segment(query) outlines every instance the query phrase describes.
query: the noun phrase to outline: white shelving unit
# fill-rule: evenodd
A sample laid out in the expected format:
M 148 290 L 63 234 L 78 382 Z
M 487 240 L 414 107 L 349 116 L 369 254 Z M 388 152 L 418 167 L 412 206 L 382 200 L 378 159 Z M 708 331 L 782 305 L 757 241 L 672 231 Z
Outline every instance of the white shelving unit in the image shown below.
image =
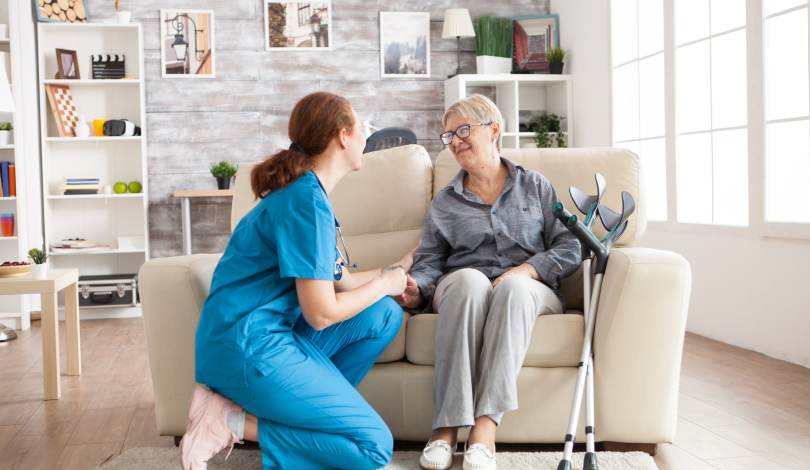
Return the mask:
M 527 74 L 499 74 L 495 75 L 461 74 L 444 81 L 445 97 L 445 109 L 460 99 L 477 92 L 494 90 L 495 102 L 505 119 L 505 128 L 503 134 L 503 148 L 520 148 L 525 145 L 534 145 L 533 132 L 519 132 L 520 111 L 545 111 L 549 114 L 556 114 L 565 118 L 561 123 L 561 130 L 565 135 L 565 141 L 570 146 L 573 141 L 574 124 L 573 107 L 573 75 Z
M 136 273 L 149 258 L 146 138 L 145 91 L 142 30 L 139 24 L 70 24 L 38 23 L 38 46 L 44 215 L 45 246 L 63 239 L 79 237 L 110 246 L 109 250 L 73 253 L 49 253 L 51 268 L 78 268 L 80 275 L 91 275 Z M 69 85 L 79 115 L 84 115 L 92 135 L 86 138 L 60 137 L 45 89 L 46 84 Z M 99 176 L 101 186 L 137 181 L 142 184 L 142 193 L 126 194 L 65 196 L 58 188 L 66 176 Z M 123 54 L 125 58 L 125 75 L 134 79 L 114 80 L 92 80 L 91 56 L 95 54 Z M 93 119 L 126 119 L 141 127 L 142 136 L 126 137 L 94 136 Z M 77 51 L 81 80 L 54 80 L 57 69 L 55 48 Z M 145 249 L 118 249 L 117 239 L 121 236 L 144 236 Z
M 16 113 L 0 113 L 0 122 L 12 122 L 13 129 L 9 144 L 0 146 L 0 161 L 7 161 L 15 164 L 15 175 L 16 197 L 3 197 L 0 192 L 0 213 L 13 213 L 15 217 L 15 229 L 13 237 L 0 237 L 0 263 L 7 261 L 25 261 L 27 257 L 26 235 L 25 162 L 23 147 L 22 129 Z M 10 19 L 18 16 L 16 0 L 0 0 L 0 24 L 6 24 L 8 37 L 0 40 L 0 51 L 10 55 L 10 70 L 6 70 L 11 86 L 12 97 L 18 112 L 23 103 L 21 87 L 14 85 L 21 83 L 21 58 L 19 37 L 19 25 Z M 0 296 L 0 323 L 17 328 L 26 329 L 30 327 L 30 310 L 28 296 Z

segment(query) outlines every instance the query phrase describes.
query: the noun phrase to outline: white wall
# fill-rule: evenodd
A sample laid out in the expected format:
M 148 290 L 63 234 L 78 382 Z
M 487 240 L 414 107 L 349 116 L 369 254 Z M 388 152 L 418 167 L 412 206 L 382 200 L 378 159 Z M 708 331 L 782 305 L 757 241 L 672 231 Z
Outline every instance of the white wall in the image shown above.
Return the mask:
M 746 236 L 707 235 L 704 231 L 670 233 L 652 223 L 639 246 L 675 251 L 685 257 L 692 266 L 693 284 L 687 327 L 688 331 L 794 363 L 810 367 L 810 302 L 806 299 L 810 288 L 810 241 Z M 574 107 L 577 121 L 576 146 L 611 146 L 609 2 L 582 0 L 554 0 L 550 6 L 551 13 L 560 15 L 560 40 L 562 47 L 569 51 L 564 72 L 574 74 Z

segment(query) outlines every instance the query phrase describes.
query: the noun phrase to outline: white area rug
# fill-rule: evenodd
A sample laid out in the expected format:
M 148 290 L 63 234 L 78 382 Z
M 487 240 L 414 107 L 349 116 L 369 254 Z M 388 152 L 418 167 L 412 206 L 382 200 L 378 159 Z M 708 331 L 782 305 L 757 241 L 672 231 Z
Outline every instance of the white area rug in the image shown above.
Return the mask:
M 136 448 L 128 451 L 103 466 L 102 470 L 181 470 L 178 448 Z M 555 470 L 562 456 L 560 452 L 514 453 L 496 453 L 498 470 Z M 652 457 L 645 453 L 639 452 L 620 453 L 612 452 L 600 452 L 597 454 L 599 470 L 658 470 Z M 224 458 L 227 452 L 221 452 L 208 462 L 208 470 L 261 470 L 261 453 L 257 450 L 246 450 L 236 449 L 225 462 Z M 420 452 L 395 452 L 392 461 L 384 470 L 421 470 L 418 461 Z M 574 453 L 572 461 L 574 470 L 581 470 L 584 453 Z M 461 469 L 463 456 L 457 452 L 452 470 Z

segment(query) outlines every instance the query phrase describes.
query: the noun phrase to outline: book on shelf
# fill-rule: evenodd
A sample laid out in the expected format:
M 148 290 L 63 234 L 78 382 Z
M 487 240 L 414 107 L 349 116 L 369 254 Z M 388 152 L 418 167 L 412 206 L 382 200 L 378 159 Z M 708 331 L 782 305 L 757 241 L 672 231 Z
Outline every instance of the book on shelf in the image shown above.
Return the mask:
M 64 239 L 58 242 L 54 243 L 60 245 L 79 246 L 83 246 L 94 245 L 94 242 L 79 238 L 73 239 Z
M 65 189 L 62 193 L 62 195 L 93 195 L 98 194 L 98 189 Z
M 77 177 L 63 177 L 62 184 L 59 188 L 60 192 L 64 195 L 78 195 L 97 194 L 100 187 L 100 180 L 98 177 L 88 176 L 81 176 Z
M 3 190 L 2 195 L 4 197 L 10 197 L 9 172 L 9 162 L 5 161 L 0 162 L 0 176 L 2 179 Z
M 80 239 L 71 240 L 69 239 L 53 243 L 50 244 L 50 251 L 54 253 L 63 253 L 91 251 L 101 251 L 110 249 L 109 245 L 98 244 L 91 241 Z
M 16 169 L 14 164 L 9 164 L 9 185 L 10 189 L 9 190 L 10 196 L 15 197 L 16 195 Z

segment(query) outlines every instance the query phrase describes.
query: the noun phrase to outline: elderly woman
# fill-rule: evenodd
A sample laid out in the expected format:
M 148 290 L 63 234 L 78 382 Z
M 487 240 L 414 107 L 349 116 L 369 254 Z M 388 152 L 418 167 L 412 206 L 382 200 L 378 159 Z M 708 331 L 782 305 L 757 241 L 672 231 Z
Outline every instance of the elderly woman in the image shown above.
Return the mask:
M 423 469 L 447 469 L 451 466 L 459 427 L 472 427 L 462 467 L 466 470 L 495 470 L 495 434 L 504 412 L 518 409 L 516 382 L 528 345 L 537 315 L 564 313 L 564 300 L 558 290 L 562 279 L 575 271 L 581 263 L 580 243 L 551 213 L 558 200 L 555 190 L 544 176 L 499 156 L 503 126 L 503 117 L 493 102 L 482 95 L 474 95 L 456 102 L 444 113 L 443 122 L 446 131 L 441 137 L 462 168 L 450 183 L 435 196 L 425 218 L 421 247 L 417 250 L 406 290 L 397 300 L 402 306 L 417 309 L 430 304 L 438 316 L 435 350 L 434 398 L 435 410 L 432 436 L 419 461 Z

